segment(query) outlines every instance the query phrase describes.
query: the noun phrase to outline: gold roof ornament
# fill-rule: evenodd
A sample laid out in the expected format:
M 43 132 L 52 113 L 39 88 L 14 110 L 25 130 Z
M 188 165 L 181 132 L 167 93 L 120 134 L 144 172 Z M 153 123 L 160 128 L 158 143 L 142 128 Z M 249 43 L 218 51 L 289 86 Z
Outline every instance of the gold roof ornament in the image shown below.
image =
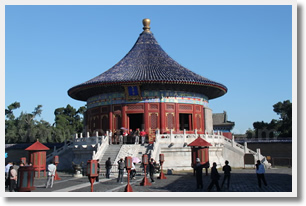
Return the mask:
M 146 18 L 144 19 L 143 20 L 143 25 L 144 27 L 143 28 L 144 32 L 150 32 L 150 19 Z

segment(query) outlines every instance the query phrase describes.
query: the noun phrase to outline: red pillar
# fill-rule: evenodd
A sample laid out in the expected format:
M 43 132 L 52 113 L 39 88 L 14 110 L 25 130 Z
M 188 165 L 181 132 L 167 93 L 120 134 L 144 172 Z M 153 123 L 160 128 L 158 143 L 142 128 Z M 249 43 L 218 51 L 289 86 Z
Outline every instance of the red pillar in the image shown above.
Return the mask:
M 126 111 L 127 107 L 128 106 L 124 105 L 122 107 L 122 127 L 127 128 L 127 124 L 126 123 L 128 122 L 126 121 L 127 119 Z
M 112 105 L 110 105 L 109 108 L 109 128 L 113 133 L 114 135 L 113 122 L 113 112 Z
M 166 131 L 165 124 L 165 116 L 166 118 L 165 114 L 166 116 L 165 111 L 165 105 L 164 103 L 160 103 L 160 134 L 162 134 Z
M 180 124 L 179 119 L 179 104 L 176 103 L 175 106 L 175 113 L 174 122 L 175 120 L 174 127 L 175 127 L 174 130 L 175 132 L 179 132 L 179 122 Z
M 149 124 L 149 111 L 148 113 L 149 108 L 149 104 L 147 103 L 145 103 L 144 106 L 144 116 L 143 114 L 144 122 L 144 128 L 146 133 L 149 134 L 150 134 L 149 127 L 150 129 Z

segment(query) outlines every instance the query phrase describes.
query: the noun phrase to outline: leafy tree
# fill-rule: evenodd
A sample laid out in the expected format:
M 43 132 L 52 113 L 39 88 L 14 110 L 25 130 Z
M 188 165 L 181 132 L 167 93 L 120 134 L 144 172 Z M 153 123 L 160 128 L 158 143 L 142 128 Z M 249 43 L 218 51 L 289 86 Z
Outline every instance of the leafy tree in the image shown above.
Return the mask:
M 285 100 L 287 101 L 279 102 L 273 105 L 273 111 L 280 115 L 280 119 L 278 120 L 272 119 L 270 123 L 263 122 L 263 121 L 259 122 L 255 122 L 254 121 L 253 126 L 255 130 L 256 137 L 268 137 L 270 138 L 279 136 L 282 137 L 292 137 L 292 104 L 289 100 Z
M 83 115 L 86 110 L 86 107 L 81 107 L 77 110 L 68 104 L 64 109 L 64 107 L 56 109 L 54 113 L 55 115 L 55 122 L 52 126 L 49 122 L 43 120 L 37 121 L 36 117 L 41 115 L 42 111 L 42 104 L 35 107 L 33 113 L 28 113 L 22 112 L 17 119 L 14 115 L 13 110 L 20 108 L 20 102 L 14 102 L 5 109 L 5 114 L 6 118 L 5 123 L 5 143 L 12 143 L 33 142 L 39 139 L 40 142 L 62 142 L 69 139 L 76 133 L 82 132 L 83 128 Z
M 16 122 L 15 115 L 14 117 L 13 110 L 20 108 L 20 103 L 18 102 L 14 102 L 5 109 L 5 114 L 6 118 L 5 123 L 5 142 L 8 143 L 13 143 L 17 141 L 18 141 L 17 131 Z
M 75 133 L 79 133 L 83 131 L 83 115 L 86 110 L 85 106 L 81 107 L 77 110 L 70 105 L 69 104 L 64 108 L 65 107 L 59 108 L 57 108 L 54 113 L 55 115 L 55 121 L 54 125 L 56 129 L 61 131 L 55 131 L 55 134 L 63 136 L 59 139 L 61 140 L 66 140 L 71 138 Z
M 285 101 L 276 103 L 273 107 L 274 108 L 273 111 L 280 115 L 279 128 L 280 135 L 278 136 L 285 137 L 291 137 L 292 135 L 292 103 L 288 100 Z

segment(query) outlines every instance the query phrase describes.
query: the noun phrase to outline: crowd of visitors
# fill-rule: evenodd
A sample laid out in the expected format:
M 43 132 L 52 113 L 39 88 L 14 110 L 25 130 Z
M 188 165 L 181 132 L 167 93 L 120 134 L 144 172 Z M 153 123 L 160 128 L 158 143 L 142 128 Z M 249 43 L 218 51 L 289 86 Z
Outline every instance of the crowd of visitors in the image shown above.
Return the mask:
M 109 130 L 109 144 L 139 144 L 144 145 L 147 141 L 147 134 L 143 129 L 141 132 L 139 128 L 138 128 L 134 131 L 131 129 L 129 130 L 125 128 L 121 128 L 113 131 Z

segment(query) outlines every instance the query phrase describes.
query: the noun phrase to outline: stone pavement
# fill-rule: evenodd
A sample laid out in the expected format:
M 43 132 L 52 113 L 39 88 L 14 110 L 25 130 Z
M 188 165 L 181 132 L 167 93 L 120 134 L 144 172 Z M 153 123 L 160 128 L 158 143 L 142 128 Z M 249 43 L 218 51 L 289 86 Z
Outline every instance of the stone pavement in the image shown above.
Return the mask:
M 265 175 L 268 185 L 267 187 L 263 185 L 261 189 L 258 187 L 256 174 L 254 169 L 232 169 L 231 182 L 229 190 L 225 184 L 221 191 L 222 192 L 292 192 L 292 168 L 274 168 L 272 169 L 267 169 Z M 187 172 L 175 172 L 171 175 L 166 175 L 167 179 L 160 180 L 155 177 L 155 183 L 150 186 L 139 186 L 144 176 L 140 174 L 137 175 L 135 180 L 131 180 L 130 183 L 134 192 L 208 192 L 207 188 L 210 182 L 210 175 L 206 176 L 203 169 L 203 179 L 204 189 L 196 189 L 196 182 L 195 177 L 191 171 Z M 54 181 L 54 185 L 53 188 L 45 188 L 46 177 L 35 178 L 34 183 L 37 188 L 31 192 L 90 192 L 90 184 L 87 177 L 75 178 L 71 174 L 59 173 L 60 180 Z M 123 184 L 117 183 L 116 177 L 117 173 L 109 179 L 100 176 L 100 181 L 94 183 L 94 192 L 124 192 L 127 182 L 127 178 L 125 175 Z M 223 175 L 219 168 L 219 173 L 221 174 L 221 178 L 219 182 L 221 187 Z M 214 187 L 211 192 L 216 192 L 216 188 Z M 148 179 L 150 181 L 149 176 Z

